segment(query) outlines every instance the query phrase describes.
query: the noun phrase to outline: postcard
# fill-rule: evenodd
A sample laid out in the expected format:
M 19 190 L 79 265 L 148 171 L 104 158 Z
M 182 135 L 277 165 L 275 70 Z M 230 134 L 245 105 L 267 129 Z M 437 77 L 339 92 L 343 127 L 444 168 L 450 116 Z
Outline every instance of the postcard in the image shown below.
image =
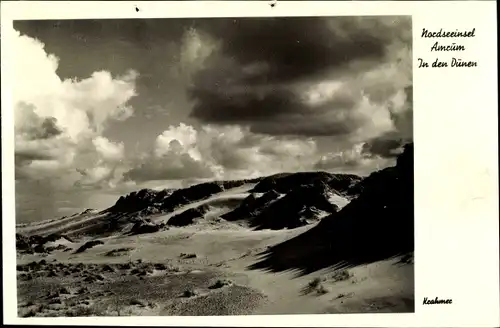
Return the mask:
M 4 307 L 5 323 L 54 325 L 245 326 L 496 327 L 499 323 L 498 118 L 496 20 L 495 1 L 213 1 L 165 2 L 91 1 L 45 2 L 2 2 L 2 175 Z

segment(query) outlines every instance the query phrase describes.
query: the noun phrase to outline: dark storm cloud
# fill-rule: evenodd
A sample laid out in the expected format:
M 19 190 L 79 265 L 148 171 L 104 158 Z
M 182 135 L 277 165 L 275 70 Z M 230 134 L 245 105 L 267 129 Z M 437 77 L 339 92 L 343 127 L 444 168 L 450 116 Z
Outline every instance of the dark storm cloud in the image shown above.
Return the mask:
M 324 74 L 327 69 L 340 66 L 356 59 L 372 59 L 377 60 L 385 55 L 387 45 L 398 38 L 406 42 L 412 37 L 407 32 L 411 23 L 404 17 L 336 17 L 332 18 L 316 17 L 290 17 L 288 18 L 257 18 L 202 20 L 193 25 L 223 41 L 222 48 L 223 53 L 230 58 L 235 58 L 239 64 L 243 66 L 258 63 L 266 63 L 269 69 L 260 76 L 260 82 L 289 81 L 293 79 L 308 78 L 316 74 Z
M 358 99 L 351 95 L 342 95 L 312 108 L 308 107 L 299 96 L 292 92 L 284 90 L 280 90 L 268 92 L 252 92 L 247 89 L 241 92 L 232 92 L 221 93 L 198 89 L 193 94 L 203 99 L 194 105 L 192 114 L 206 122 L 224 124 L 240 124 L 249 126 L 251 132 L 275 135 L 283 135 L 288 134 L 326 136 L 331 135 L 342 135 L 347 134 L 362 123 L 358 117 L 346 115 L 355 106 L 362 94 L 357 95 Z
M 205 67 L 195 74 L 190 94 L 195 103 L 191 116 L 205 122 L 216 124 L 236 124 L 249 125 L 252 131 L 276 135 L 285 134 L 294 134 L 311 136 L 326 135 L 343 135 L 360 126 L 355 118 L 349 117 L 348 113 L 362 98 L 362 93 L 344 94 L 331 99 L 325 104 L 313 107 L 301 98 L 298 86 L 317 83 L 336 74 L 341 77 L 355 76 L 359 67 L 363 69 L 376 67 L 387 60 L 393 49 L 388 46 L 396 43 L 407 44 L 411 43 L 411 21 L 406 17 L 336 17 L 332 18 L 274 18 L 200 21 L 193 27 L 212 36 L 221 42 L 220 50 L 207 59 Z M 384 102 L 387 98 L 387 90 L 381 90 L 379 95 L 373 89 L 369 100 Z M 343 115 L 335 115 L 335 110 Z
M 238 92 L 221 92 L 205 89 L 195 89 L 192 94 L 200 100 L 194 107 L 192 114 L 201 120 L 209 122 L 232 123 L 244 121 L 257 121 L 271 119 L 285 113 L 300 113 L 300 103 L 296 96 L 291 92 L 280 90 L 260 95 L 248 89 Z M 249 108 L 253 109 L 250 112 Z
M 168 106 L 169 115 L 185 109 L 192 104 L 184 98 L 186 94 L 195 104 L 190 117 L 203 123 L 251 125 L 252 131 L 274 134 L 337 135 L 337 131 L 344 135 L 343 123 L 325 120 L 294 94 L 297 90 L 290 90 L 290 86 L 298 84 L 311 84 L 331 77 L 332 73 L 353 76 L 353 69 L 363 70 L 381 64 L 390 54 L 389 45 L 394 43 L 411 44 L 411 18 L 402 16 L 386 17 L 373 16 L 369 17 L 304 17 L 248 18 L 146 19 L 101 20 L 15 21 L 15 29 L 44 41 L 47 52 L 59 54 L 63 59 L 59 62 L 58 73 L 62 78 L 88 75 L 95 71 L 105 69 L 111 72 L 121 73 L 129 69 L 132 62 L 138 72 L 137 93 L 141 96 L 131 100 L 131 104 L 138 112 L 155 105 L 163 108 L 174 100 L 175 106 Z M 173 74 L 182 63 L 182 46 L 186 33 L 191 30 L 209 36 L 220 44 L 220 48 L 207 58 L 201 70 L 196 69 L 187 86 L 186 81 Z M 370 94 L 371 99 L 384 99 L 387 95 L 381 90 Z M 349 106 L 332 105 L 331 110 Z M 359 101 L 359 96 L 348 101 Z

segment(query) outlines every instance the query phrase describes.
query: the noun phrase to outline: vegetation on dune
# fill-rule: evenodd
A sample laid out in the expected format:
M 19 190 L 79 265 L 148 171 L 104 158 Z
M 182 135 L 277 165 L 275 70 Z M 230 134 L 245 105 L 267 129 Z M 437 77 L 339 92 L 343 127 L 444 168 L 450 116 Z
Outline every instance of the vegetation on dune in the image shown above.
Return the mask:
M 212 289 L 217 289 L 222 288 L 226 286 L 230 286 L 234 284 L 233 283 L 231 280 L 227 280 L 225 279 L 221 280 L 219 279 L 212 285 L 207 288 Z
M 197 296 L 198 294 L 198 292 L 192 288 L 188 288 L 190 289 L 186 289 L 183 293 L 182 296 L 187 298 Z
M 122 247 L 124 248 L 119 248 L 109 251 L 105 253 L 105 256 L 109 257 L 120 256 L 126 254 L 135 249 L 131 247 Z
M 45 254 L 50 253 L 55 250 L 64 250 L 68 249 L 68 246 L 62 244 L 55 246 L 47 246 L 46 243 L 54 242 L 60 240 L 66 240 L 67 242 L 74 243 L 73 239 L 65 235 L 53 233 L 46 236 L 37 235 L 27 236 L 18 233 L 16 236 L 16 250 L 21 253 L 28 254 L 36 254 L 34 253 Z
M 332 279 L 337 282 L 340 281 L 344 281 L 349 279 L 353 276 L 352 275 L 347 269 L 342 269 L 340 270 L 336 270 L 332 276 Z

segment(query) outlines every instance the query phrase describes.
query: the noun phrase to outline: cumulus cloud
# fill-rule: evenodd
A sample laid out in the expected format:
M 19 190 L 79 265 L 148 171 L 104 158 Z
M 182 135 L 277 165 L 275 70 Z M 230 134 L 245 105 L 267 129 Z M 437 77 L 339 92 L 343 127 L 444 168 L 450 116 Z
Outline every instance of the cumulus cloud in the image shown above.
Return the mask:
M 411 137 L 404 137 L 396 131 L 394 131 L 382 135 L 376 138 L 371 139 L 363 143 L 362 151 L 366 156 L 388 158 L 394 158 L 401 154 L 403 150 L 404 145 L 412 141 Z
M 297 138 L 253 133 L 247 128 L 236 125 L 205 125 L 198 129 L 182 123 L 176 126 L 171 126 L 157 137 L 154 149 L 146 156 L 138 158 L 133 168 L 124 174 L 127 180 L 139 184 L 152 181 L 197 181 L 205 179 L 237 179 L 269 175 L 273 173 L 318 170 L 352 173 L 364 175 L 391 164 L 398 152 L 403 141 L 394 141 L 391 135 L 382 141 L 373 139 L 372 143 L 364 142 L 355 143 L 352 147 L 348 145 L 343 150 L 332 152 L 319 150 L 316 141 L 312 138 Z
M 30 106 L 24 103 L 19 103 L 16 109 L 16 118 L 22 118 L 22 122 L 18 122 L 15 126 L 16 134 L 27 140 L 48 139 L 58 136 L 63 132 L 57 123 L 57 119 L 54 117 L 40 117 L 34 110 L 33 106 Z
M 125 173 L 125 179 L 141 182 L 159 180 L 176 180 L 192 178 L 208 178 L 214 175 L 209 163 L 205 162 L 202 158 L 197 147 L 198 137 L 197 131 L 191 126 L 181 123 L 177 126 L 171 126 L 156 138 L 154 150 L 149 154 L 142 158 L 138 158 L 138 165 Z
M 311 157 L 316 154 L 317 148 L 315 141 L 307 138 L 297 138 L 279 137 L 262 134 L 252 133 L 249 128 L 238 126 L 226 126 L 220 127 L 206 126 L 202 129 L 199 147 L 203 157 L 217 167 L 220 177 L 241 178 L 247 176 L 258 176 L 286 171 L 296 171 L 307 170 Z
M 213 173 L 210 168 L 205 163 L 196 160 L 184 153 L 170 152 L 159 157 L 153 156 L 148 158 L 146 162 L 135 168 L 133 168 L 124 175 L 126 179 L 130 179 L 139 182 L 161 180 L 178 180 L 194 178 L 208 178 L 213 177 Z
M 160 135 L 157 138 L 155 142 L 155 154 L 158 156 L 162 156 L 171 151 L 189 154 L 192 158 L 200 159 L 200 157 L 196 147 L 198 136 L 197 131 L 191 126 L 181 123 L 177 126 L 171 126 Z
M 92 141 L 97 153 L 101 156 L 103 160 L 113 161 L 117 161 L 121 160 L 124 156 L 124 143 L 114 143 L 105 138 L 101 136 L 96 136 Z
M 177 126 L 172 126 L 157 137 L 154 150 L 147 156 L 140 159 L 135 167 L 124 175 L 127 179 L 141 182 L 151 180 L 201 179 L 206 178 L 226 179 L 245 178 L 252 176 L 258 176 L 285 171 L 305 170 L 311 166 L 311 156 L 315 156 L 317 149 L 316 144 L 313 140 L 276 137 L 251 133 L 248 128 L 244 128 L 240 126 L 204 126 L 197 130 L 193 127 L 182 123 Z
M 367 175 L 374 171 L 390 165 L 392 160 L 383 156 L 373 154 L 370 149 L 365 148 L 365 143 L 358 143 L 352 147 L 352 148 L 337 152 L 327 153 L 320 156 L 318 160 L 314 163 L 313 168 L 317 170 L 334 171 L 340 173 L 351 173 L 363 175 Z
M 107 71 L 94 72 L 90 77 L 81 80 L 73 79 L 61 80 L 57 74 L 59 59 L 54 55 L 46 53 L 43 43 L 36 39 L 17 33 L 13 45 L 15 53 L 22 53 L 30 59 L 26 61 L 14 61 L 14 90 L 16 178 L 22 180 L 27 178 L 37 180 L 52 178 L 60 183 L 60 187 L 67 187 L 75 185 L 92 185 L 110 181 L 116 178 L 116 167 L 124 157 L 124 145 L 108 139 L 101 134 L 111 121 L 126 119 L 132 115 L 132 108 L 127 105 L 128 101 L 136 95 L 135 88 L 136 72 L 132 70 L 121 76 L 114 77 Z

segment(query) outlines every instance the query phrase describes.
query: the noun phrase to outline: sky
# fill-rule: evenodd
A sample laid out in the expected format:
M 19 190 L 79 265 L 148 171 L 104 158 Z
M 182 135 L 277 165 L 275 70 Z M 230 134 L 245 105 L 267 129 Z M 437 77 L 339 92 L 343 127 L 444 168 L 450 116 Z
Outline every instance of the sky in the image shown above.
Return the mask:
M 140 19 L 108 20 L 16 21 L 13 27 L 17 32 L 13 49 L 16 56 L 13 81 L 13 95 L 15 115 L 16 213 L 17 222 L 37 221 L 72 214 L 87 208 L 104 208 L 113 204 L 120 195 L 143 188 L 180 187 L 206 180 L 248 178 L 276 173 L 317 170 L 364 175 L 393 164 L 402 144 L 413 139 L 411 18 L 406 16 L 372 17 Z

